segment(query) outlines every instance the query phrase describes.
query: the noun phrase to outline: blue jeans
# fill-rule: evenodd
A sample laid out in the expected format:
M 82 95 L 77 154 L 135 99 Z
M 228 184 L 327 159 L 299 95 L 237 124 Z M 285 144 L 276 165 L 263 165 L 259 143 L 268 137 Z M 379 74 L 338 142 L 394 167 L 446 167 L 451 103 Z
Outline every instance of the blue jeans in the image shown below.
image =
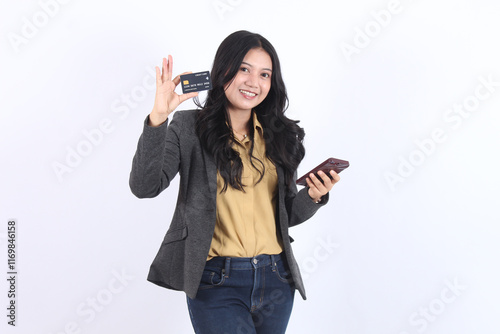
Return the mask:
M 187 303 L 192 323 L 196 334 L 280 334 L 285 332 L 292 309 L 295 289 L 287 266 L 285 257 L 283 253 L 279 255 L 260 255 L 249 258 L 236 258 L 217 257 L 210 259 L 206 264 L 195 300 L 187 297 Z

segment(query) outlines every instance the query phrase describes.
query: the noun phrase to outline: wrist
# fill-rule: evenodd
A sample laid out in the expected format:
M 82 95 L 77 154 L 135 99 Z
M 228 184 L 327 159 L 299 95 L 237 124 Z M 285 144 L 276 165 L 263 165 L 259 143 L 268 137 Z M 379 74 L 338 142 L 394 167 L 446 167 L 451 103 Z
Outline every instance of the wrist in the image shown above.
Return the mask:
M 312 196 L 308 193 L 309 196 L 313 202 L 317 204 L 321 203 L 322 197 L 323 196 L 318 197 L 314 197 Z
M 148 125 L 153 127 L 157 127 L 164 123 L 167 120 L 168 116 L 169 115 L 159 115 L 152 112 L 153 113 L 149 114 L 149 118 Z

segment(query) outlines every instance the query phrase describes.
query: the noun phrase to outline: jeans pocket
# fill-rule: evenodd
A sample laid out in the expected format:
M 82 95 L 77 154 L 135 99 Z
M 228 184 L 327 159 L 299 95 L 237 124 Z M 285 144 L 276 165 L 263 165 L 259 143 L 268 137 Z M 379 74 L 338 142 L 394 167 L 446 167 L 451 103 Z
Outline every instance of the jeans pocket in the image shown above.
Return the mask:
M 291 284 L 293 281 L 293 279 L 289 269 L 286 268 L 283 261 L 277 261 L 274 266 L 273 270 L 279 280 L 285 283 Z
M 199 289 L 207 289 L 220 286 L 224 284 L 225 280 L 224 270 L 223 268 L 205 267 L 205 268 L 202 275 L 201 281 L 199 287 Z

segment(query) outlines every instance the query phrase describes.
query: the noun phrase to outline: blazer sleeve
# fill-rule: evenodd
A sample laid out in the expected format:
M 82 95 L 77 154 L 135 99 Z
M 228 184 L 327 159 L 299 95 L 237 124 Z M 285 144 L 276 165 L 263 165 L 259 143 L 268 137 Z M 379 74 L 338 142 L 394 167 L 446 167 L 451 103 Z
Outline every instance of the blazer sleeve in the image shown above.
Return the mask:
M 320 203 L 315 203 L 308 193 L 309 187 L 305 187 L 298 192 L 295 182 L 297 178 L 297 173 L 295 172 L 293 180 L 287 190 L 285 198 L 285 203 L 288 215 L 289 223 L 289 227 L 291 227 L 302 223 L 312 217 L 318 209 L 327 204 L 329 199 L 329 193 L 323 196 Z
M 182 120 L 176 111 L 169 125 L 168 120 L 156 128 L 148 125 L 149 115 L 145 119 L 143 127 L 143 131 L 139 139 L 136 152 L 133 159 L 129 182 L 130 188 L 133 194 L 139 198 L 150 198 L 155 197 L 168 187 L 171 181 L 179 171 L 180 161 L 180 136 L 182 125 Z

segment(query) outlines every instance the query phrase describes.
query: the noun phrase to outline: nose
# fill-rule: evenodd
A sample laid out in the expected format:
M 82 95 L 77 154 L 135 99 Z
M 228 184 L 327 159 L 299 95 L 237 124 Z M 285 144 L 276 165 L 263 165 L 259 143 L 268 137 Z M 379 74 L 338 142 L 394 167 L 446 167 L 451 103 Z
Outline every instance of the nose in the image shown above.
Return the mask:
M 247 76 L 245 84 L 246 83 L 249 87 L 254 87 L 254 88 L 258 86 L 258 81 L 259 77 L 258 73 L 251 73 Z

